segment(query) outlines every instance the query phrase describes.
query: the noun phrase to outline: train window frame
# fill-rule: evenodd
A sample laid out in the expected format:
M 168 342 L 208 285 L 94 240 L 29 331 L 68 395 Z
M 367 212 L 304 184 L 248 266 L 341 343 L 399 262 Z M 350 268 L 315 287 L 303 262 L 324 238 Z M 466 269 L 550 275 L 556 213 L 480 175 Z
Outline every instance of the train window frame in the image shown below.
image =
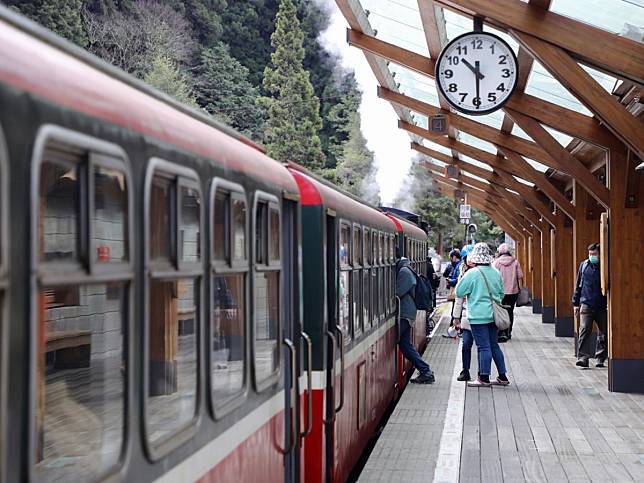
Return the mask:
M 9 314 L 8 279 L 8 260 L 9 250 L 8 243 L 10 239 L 7 235 L 8 205 L 8 172 L 9 161 L 8 152 L 1 123 L 0 126 L 0 295 L 0 423 L 0 436 L 5 441 L 9 441 L 5 433 L 6 423 L 7 399 L 8 395 L 6 389 L 8 385 L 7 374 L 8 351 L 9 347 L 7 339 L 8 331 L 6 327 Z M 0 480 L 5 482 L 6 468 L 6 459 L 5 455 L 6 445 L 2 444 L 0 448 Z
M 371 273 L 370 271 L 372 266 L 371 251 L 371 233 L 372 229 L 366 226 L 363 226 L 363 239 L 362 243 L 363 257 L 361 291 L 362 289 L 362 308 L 363 318 L 362 316 L 363 331 L 368 332 L 373 326 L 373 316 L 371 298 Z M 367 290 L 368 298 L 365 304 L 365 274 L 369 286 Z
M 197 426 L 201 409 L 202 391 L 201 376 L 204 369 L 202 362 L 202 333 L 204 322 L 204 287 L 205 283 L 204 264 L 207 257 L 202 253 L 198 262 L 190 263 L 180 261 L 179 237 L 180 221 L 180 187 L 188 187 L 198 190 L 201 201 L 199 225 L 200 231 L 199 235 L 201 246 L 204 247 L 204 200 L 200 177 L 194 169 L 157 157 L 153 157 L 148 160 L 145 174 L 144 189 L 143 243 L 143 261 L 145 269 L 143 296 L 143 328 L 142 332 L 143 350 L 143 370 L 142 387 L 143 393 L 142 428 L 144 449 L 149 460 L 154 463 L 194 437 L 197 433 Z M 191 419 L 172 433 L 156 442 L 151 441 L 148 423 L 148 401 L 147 391 L 150 381 L 150 367 L 149 363 L 150 349 L 148 341 L 150 333 L 150 309 L 149 305 L 152 279 L 171 279 L 179 281 L 187 278 L 195 280 L 198 284 L 198 288 L 195 292 L 198 318 L 197 327 L 195 331 L 196 365 L 195 409 Z M 157 174 L 177 183 L 177 192 L 173 208 L 176 212 L 175 219 L 170 221 L 170 236 L 175 238 L 171 248 L 170 265 L 164 261 L 151 260 L 149 247 L 150 237 L 150 211 L 152 182 Z
M 282 259 L 282 253 L 278 263 L 269 259 L 271 238 L 270 233 L 270 224 L 268 220 L 271 208 L 278 210 L 281 228 L 282 213 L 281 204 L 278 196 L 257 189 L 254 193 L 250 218 L 251 223 L 249 244 L 250 248 L 250 295 L 252 299 L 252 316 L 250 320 L 251 353 L 250 354 L 252 378 L 255 392 L 260 394 L 279 383 L 282 367 L 282 342 L 284 311 L 284 283 Z M 279 353 L 277 369 L 261 380 L 257 377 L 256 360 L 257 362 L 256 331 L 257 299 L 255 295 L 255 277 L 258 272 L 263 273 L 278 272 L 279 286 L 279 294 L 278 298 L 279 310 L 277 334 L 278 338 Z M 267 203 L 267 230 L 266 263 L 258 263 L 256 257 L 257 244 L 255 239 L 257 226 L 256 215 L 259 203 Z M 282 234 L 280 230 L 281 249 L 284 244 L 281 238 Z
M 338 252 L 338 302 L 340 299 L 340 294 L 339 289 L 342 276 L 342 272 L 348 272 L 348 279 L 347 286 L 348 294 L 349 324 L 344 334 L 344 344 L 349 345 L 354 336 L 352 328 L 353 324 L 353 267 L 352 263 L 353 243 L 352 222 L 344 218 L 340 218 L 338 221 L 337 242 L 337 247 L 342 246 L 342 238 L 343 228 L 348 230 L 348 253 L 346 257 L 348 263 L 342 262 Z M 342 322 L 339 316 L 340 310 L 340 304 L 338 303 L 338 325 L 342 328 Z
M 362 227 L 357 223 L 352 223 L 352 255 L 351 260 L 352 266 L 351 281 L 352 285 L 351 294 L 351 308 L 352 306 L 351 318 L 353 329 L 353 335 L 355 339 L 365 332 L 363 312 L 362 271 L 363 252 L 362 239 L 363 234 Z M 358 296 L 357 315 L 355 300 Z M 358 291 L 356 292 L 355 287 L 356 279 L 358 286 Z
M 214 295 L 214 287 L 212 281 L 213 275 L 230 275 L 243 273 L 245 295 L 243 327 L 244 331 L 243 356 L 244 369 L 242 389 L 225 399 L 217 401 L 214 395 L 212 379 L 213 363 L 210 350 L 207 355 L 207 385 L 212 416 L 216 420 L 220 420 L 239 407 L 247 400 L 250 388 L 248 373 L 250 365 L 249 360 L 248 339 L 251 333 L 249 326 L 250 285 L 249 228 L 250 219 L 246 191 L 242 185 L 216 176 L 210 181 L 209 197 L 208 232 L 210 241 L 214 240 L 216 195 L 220 192 L 226 193 L 230 200 L 228 217 L 230 224 L 228 232 L 224 238 L 229 245 L 228 260 L 211 257 L 209 267 L 209 301 L 207 305 L 209 309 L 206 333 L 206 341 L 212 341 L 212 314 Z M 244 255 L 244 260 L 236 259 L 233 254 L 234 234 L 232 214 L 234 200 L 243 201 L 246 208 Z M 209 247 L 209 253 L 213 247 Z
M 130 160 L 126 151 L 119 145 L 63 127 L 51 124 L 43 124 L 36 134 L 30 164 L 32 168 L 30 183 L 31 243 L 29 247 L 31 266 L 36 268 L 31 274 L 29 327 L 32 334 L 38 333 L 38 294 L 41 288 L 72 285 L 87 285 L 114 282 L 124 284 L 123 296 L 128 305 L 124 311 L 122 352 L 126 367 L 123 383 L 122 441 L 119 455 L 114 464 L 94 476 L 90 481 L 97 481 L 115 477 L 121 470 L 133 438 L 129 425 L 131 400 L 134 389 L 134 347 L 131 329 L 134 319 L 135 304 L 133 295 L 135 291 L 134 252 L 135 243 L 133 223 L 129 221 L 124 240 L 128 246 L 128 258 L 126 262 L 102 265 L 93 263 L 93 257 L 90 249 L 93 232 L 91 219 L 93 204 L 93 188 L 87 186 L 82 194 L 87 203 L 86 210 L 78 210 L 77 217 L 85 217 L 83 230 L 77 236 L 84 237 L 88 250 L 78 255 L 86 258 L 78 263 L 53 263 L 42 260 L 38 242 L 40 211 L 40 177 L 46 151 L 52 144 L 60 149 L 71 149 L 88 153 L 87 159 L 82 162 L 87 164 L 86 172 L 94 171 L 90 168 L 95 159 L 88 155 L 96 152 L 117 161 L 117 168 L 123 173 L 126 182 L 127 214 L 129 220 L 134 220 L 134 187 Z M 38 389 L 35 377 L 30 377 L 28 393 L 28 421 L 27 456 L 29 481 L 39 481 L 36 475 L 37 427 L 36 417 Z M 38 363 L 38 350 L 35 337 L 30 343 L 29 374 L 33 373 Z M 3 216 L 0 226 L 5 227 L 7 217 L 6 202 L 0 212 Z M 6 244 L 3 242 L 3 257 L 1 269 L 6 271 Z M 93 179 L 88 176 L 82 181 L 87 185 L 93 185 Z M 0 199 L 4 200 L 5 188 Z M 104 165 L 105 158 L 99 165 Z

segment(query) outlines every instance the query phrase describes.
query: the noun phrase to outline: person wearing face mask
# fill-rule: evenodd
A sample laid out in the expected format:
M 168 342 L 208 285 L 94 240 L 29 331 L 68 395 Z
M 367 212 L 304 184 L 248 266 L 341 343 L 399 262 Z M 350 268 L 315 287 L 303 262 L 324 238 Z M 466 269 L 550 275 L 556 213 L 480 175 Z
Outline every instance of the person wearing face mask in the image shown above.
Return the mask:
M 579 267 L 575 289 L 572 299 L 575 317 L 580 317 L 578 343 L 577 366 L 583 368 L 589 367 L 589 359 L 594 357 L 596 361 L 596 367 L 603 367 L 608 355 L 606 340 L 607 324 L 607 300 L 601 290 L 599 255 L 600 246 L 597 242 L 588 246 L 588 259 L 583 261 Z M 597 323 L 598 328 L 597 345 L 594 356 L 591 337 L 593 322 Z

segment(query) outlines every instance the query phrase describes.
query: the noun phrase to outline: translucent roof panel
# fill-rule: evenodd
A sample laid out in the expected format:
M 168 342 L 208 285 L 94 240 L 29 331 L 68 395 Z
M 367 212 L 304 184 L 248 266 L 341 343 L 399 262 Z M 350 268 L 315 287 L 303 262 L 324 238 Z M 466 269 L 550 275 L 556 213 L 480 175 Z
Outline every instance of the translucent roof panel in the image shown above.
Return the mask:
M 513 176 L 514 179 L 519 182 L 525 185 L 532 187 L 534 186 L 534 184 L 516 176 Z
M 514 124 L 512 130 L 511 129 L 511 134 L 522 138 L 528 140 L 532 141 L 532 138 L 516 124 Z
M 549 168 L 545 165 L 534 160 L 530 158 L 525 158 L 528 163 L 538 171 L 541 172 L 546 172 Z
M 448 41 L 449 41 L 462 34 L 473 31 L 473 20 L 447 9 L 442 9 L 444 14 Z M 484 23 L 484 31 L 492 33 L 497 35 L 507 42 L 516 54 L 518 51 L 519 46 L 517 42 L 504 32 L 502 32 Z
M 617 82 L 617 78 L 616 78 L 605 73 L 592 68 L 582 64 L 579 65 L 596 80 L 607 92 L 612 93 L 613 90 Z
M 429 56 L 427 45 L 416 0 L 361 0 L 362 7 L 369 12 L 369 22 L 377 32 L 377 37 L 382 40 L 399 46 L 423 55 Z
M 467 162 L 468 163 L 491 172 L 493 171 L 492 167 L 485 163 L 483 163 L 479 161 L 468 156 L 460 154 L 460 159 Z M 467 170 L 467 166 L 463 166 L 463 169 Z
M 504 115 L 503 111 L 499 110 L 489 114 L 481 116 L 477 116 L 469 115 L 461 113 L 459 115 L 495 128 L 497 129 L 501 129 L 503 121 Z
M 539 62 L 535 60 L 528 81 L 525 91 L 526 93 L 561 106 L 589 116 L 593 114 L 586 108 L 555 79 L 552 76 Z
M 474 179 L 486 184 L 488 184 L 490 183 L 486 180 L 468 172 L 464 172 L 463 175 Z
M 621 33 L 625 22 L 640 26 L 644 26 L 644 3 L 640 0 L 552 0 L 550 8 L 551 11 L 614 33 Z
M 475 137 L 463 132 L 458 132 L 458 139 L 463 142 L 467 144 L 492 154 L 496 154 L 497 151 L 494 145 L 488 142 Z
M 426 147 L 434 150 L 451 157 L 452 155 L 451 151 L 449 149 L 435 143 L 424 138 L 422 142 L 425 147 Z
M 439 101 L 436 86 L 434 79 L 424 76 L 398 64 L 391 62 L 389 65 L 389 69 L 394 75 L 395 80 L 399 85 L 400 92 L 430 104 L 439 108 Z
M 541 126 L 547 131 L 563 146 L 568 146 L 568 145 L 573 139 L 572 137 L 544 125 Z

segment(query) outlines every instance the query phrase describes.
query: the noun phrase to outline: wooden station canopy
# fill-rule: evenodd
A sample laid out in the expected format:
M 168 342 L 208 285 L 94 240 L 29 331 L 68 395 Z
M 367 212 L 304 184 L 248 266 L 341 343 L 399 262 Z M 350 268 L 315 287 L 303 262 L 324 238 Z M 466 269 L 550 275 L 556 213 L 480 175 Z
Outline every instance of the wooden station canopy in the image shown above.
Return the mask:
M 636 168 L 644 161 L 644 43 L 644 6 L 629 0 L 335 0 L 348 23 L 347 42 L 363 52 L 378 82 L 378 97 L 390 103 L 399 117 L 398 128 L 408 132 L 412 149 L 422 156 L 424 166 L 431 173 L 436 190 L 444 195 L 466 197 L 469 203 L 485 212 L 514 239 L 534 298 L 533 311 L 542 314 L 544 323 L 553 323 L 555 336 L 572 337 L 578 332 L 570 302 L 578 266 L 587 256 L 587 245 L 602 240 L 604 283 L 609 302 L 609 390 L 644 393 L 644 171 Z M 516 53 L 519 71 L 516 90 L 501 110 L 485 116 L 468 116 L 452 110 L 438 91 L 435 80 L 435 64 L 443 47 L 456 36 L 473 30 L 473 18 L 482 19 L 484 30 L 502 37 Z M 428 131 L 428 116 L 445 115 L 449 128 L 444 136 Z

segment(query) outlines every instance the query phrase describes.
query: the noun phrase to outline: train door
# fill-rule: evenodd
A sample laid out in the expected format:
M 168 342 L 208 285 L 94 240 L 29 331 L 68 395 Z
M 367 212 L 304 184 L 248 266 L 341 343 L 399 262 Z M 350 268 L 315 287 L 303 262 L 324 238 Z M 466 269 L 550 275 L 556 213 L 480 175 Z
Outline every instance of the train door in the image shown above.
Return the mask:
M 335 384 L 337 348 L 337 336 L 335 328 L 338 320 L 337 290 L 338 282 L 337 229 L 337 221 L 334 214 L 327 213 L 325 218 L 326 228 L 326 268 L 327 316 L 323 330 L 327 338 L 327 357 L 325 406 L 326 404 L 325 430 L 326 480 L 330 481 L 334 475 L 335 460 L 334 431 L 336 412 Z
M 284 293 L 284 318 L 283 337 L 286 345 L 285 352 L 284 376 L 285 400 L 285 439 L 287 446 L 287 451 L 284 456 L 286 483 L 299 483 L 300 461 L 300 433 L 299 422 L 300 406 L 299 375 L 301 371 L 300 362 L 300 340 L 302 332 L 300 310 L 299 232 L 297 225 L 297 205 L 294 201 L 283 200 L 281 221 L 283 246 L 282 268 Z

